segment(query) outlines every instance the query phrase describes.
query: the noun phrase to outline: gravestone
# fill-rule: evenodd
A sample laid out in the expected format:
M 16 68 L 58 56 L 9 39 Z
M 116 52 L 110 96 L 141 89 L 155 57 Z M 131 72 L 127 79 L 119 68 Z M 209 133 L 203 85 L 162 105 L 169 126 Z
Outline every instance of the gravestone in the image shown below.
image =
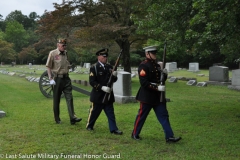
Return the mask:
M 88 85 L 88 81 L 84 80 L 82 80 L 81 83 L 81 85 L 87 86 Z
M 222 66 L 213 66 L 209 68 L 209 81 L 225 82 L 229 82 L 229 71 L 228 67 Z
M 197 84 L 197 81 L 195 80 L 190 80 L 185 84 L 189 85 L 194 86 Z
M 14 72 L 9 72 L 8 74 L 11 76 L 16 75 L 16 73 Z
M 89 63 L 84 63 L 84 66 L 82 67 L 86 68 L 90 68 L 91 64 Z
M 199 70 L 199 63 L 195 62 L 193 63 L 189 63 L 189 70 L 187 71 L 198 72 Z
M 171 77 L 168 81 L 172 83 L 175 83 L 179 80 L 175 77 Z
M 177 67 L 177 62 L 172 62 L 173 69 L 174 71 L 178 70 Z
M 166 68 L 168 72 L 172 72 L 177 70 L 177 63 L 175 62 L 169 62 L 165 64 L 165 68 Z
M 115 97 L 115 101 L 119 103 L 123 103 L 136 102 L 135 97 L 136 96 L 132 96 L 132 92 L 131 79 L 131 73 L 123 71 L 118 71 L 118 76 L 117 74 L 118 80 L 114 83 L 113 84 L 113 89 Z
M 5 112 L 0 110 L 0 118 L 1 118 L 6 116 L 6 113 Z
M 196 86 L 199 87 L 206 87 L 207 85 L 207 83 L 205 82 L 198 82 Z
M 232 70 L 232 85 L 239 86 L 240 86 L 240 69 L 235 69 L 237 70 Z
M 229 89 L 240 90 L 240 69 L 235 69 L 237 70 L 232 70 L 232 78 L 231 85 L 228 86 Z

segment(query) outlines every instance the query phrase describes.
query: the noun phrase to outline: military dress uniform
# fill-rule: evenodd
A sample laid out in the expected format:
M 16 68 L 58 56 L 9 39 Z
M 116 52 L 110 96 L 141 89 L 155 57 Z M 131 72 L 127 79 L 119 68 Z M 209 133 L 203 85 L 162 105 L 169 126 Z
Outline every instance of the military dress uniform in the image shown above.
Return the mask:
M 152 108 L 153 109 L 156 115 L 158 120 L 162 126 L 165 134 L 166 141 L 172 140 L 172 139 L 176 140 L 176 138 L 174 138 L 174 134 L 170 125 L 169 119 L 169 115 L 166 106 L 166 99 L 163 100 L 163 102 L 160 102 L 160 98 L 161 92 L 157 89 L 160 84 L 161 73 L 162 71 L 160 66 L 155 60 L 146 58 L 139 66 L 138 68 L 138 72 L 140 84 L 141 85 L 137 93 L 136 98 L 140 103 L 140 108 L 136 117 L 134 125 L 134 128 L 132 132 L 132 138 L 136 140 L 140 140 L 141 139 L 139 135 L 147 117 Z M 163 74 L 164 78 L 165 82 L 167 78 L 167 74 Z
M 67 58 L 67 53 L 66 51 L 60 52 L 58 48 L 54 50 L 50 51 L 46 64 L 46 67 L 50 68 L 52 72 L 54 77 L 52 77 L 56 83 L 53 88 L 53 106 L 54 116 L 56 123 L 61 123 L 61 120 L 59 116 L 60 114 L 60 110 L 59 106 L 61 97 L 61 95 L 63 92 L 66 100 L 66 101 L 71 124 L 75 124 L 77 122 L 81 121 L 81 117 L 80 119 L 75 116 L 73 101 L 71 80 L 68 73 L 70 64 Z
M 92 87 L 92 90 L 90 94 L 90 101 L 92 102 L 86 127 L 86 129 L 90 131 L 93 130 L 94 124 L 102 111 L 103 109 L 108 119 L 109 127 L 110 132 L 116 134 L 122 134 L 122 132 L 118 130 L 115 117 L 113 104 L 115 101 L 113 91 L 111 91 L 108 103 L 105 104 L 102 102 L 106 93 L 102 90 L 102 86 L 107 86 L 107 84 L 112 73 L 113 68 L 111 65 L 107 64 L 103 64 L 99 62 L 96 63 L 90 67 L 89 82 Z M 104 56 L 108 56 L 107 55 L 108 50 L 104 49 L 102 49 L 96 53 L 96 55 L 103 54 Z M 116 76 L 112 76 L 112 82 L 116 82 L 117 81 L 117 77 Z

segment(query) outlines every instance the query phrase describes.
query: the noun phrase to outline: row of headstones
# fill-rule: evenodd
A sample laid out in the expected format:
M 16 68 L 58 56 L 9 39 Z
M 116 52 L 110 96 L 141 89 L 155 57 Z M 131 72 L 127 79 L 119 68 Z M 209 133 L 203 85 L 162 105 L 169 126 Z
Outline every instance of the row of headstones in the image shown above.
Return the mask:
M 206 87 L 207 86 L 207 82 L 197 82 L 196 78 L 192 78 L 180 77 L 169 77 L 169 80 L 168 81 L 172 83 L 176 83 L 178 80 L 183 80 L 188 82 L 185 84 L 192 86 L 202 87 Z
M 167 72 L 172 72 L 180 69 L 177 68 L 177 62 L 168 62 L 165 64 L 165 68 L 169 71 Z M 199 63 L 195 62 L 191 62 L 193 63 L 189 63 L 189 70 L 187 71 L 198 72 L 199 70 Z
M 6 115 L 6 113 L 5 112 L 0 110 L 0 118 L 7 116 Z M 0 70 L 0 73 L 4 74 L 8 74 L 9 73 L 5 70 Z
M 209 81 L 207 82 L 197 82 L 196 80 L 187 82 L 187 85 L 195 85 L 196 83 L 196 86 L 207 86 L 207 83 L 212 84 L 229 85 L 228 88 L 231 89 L 235 89 L 240 90 L 240 69 L 232 70 L 232 77 L 230 80 L 229 75 L 229 68 L 224 66 L 213 66 L 209 68 Z M 176 82 L 177 80 L 177 79 L 173 77 L 171 78 L 170 78 L 169 82 Z M 198 76 L 204 76 L 203 74 L 199 74 Z

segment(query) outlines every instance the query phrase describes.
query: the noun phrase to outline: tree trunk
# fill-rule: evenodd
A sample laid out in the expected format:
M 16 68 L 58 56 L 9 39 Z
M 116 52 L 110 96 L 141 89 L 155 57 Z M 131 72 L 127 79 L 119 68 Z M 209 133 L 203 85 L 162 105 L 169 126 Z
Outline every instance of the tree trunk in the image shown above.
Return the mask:
M 124 71 L 131 73 L 130 57 L 130 44 L 128 39 L 120 39 L 116 40 L 117 43 L 122 50 L 123 48 L 123 51 L 121 57 L 121 63 L 124 68 Z

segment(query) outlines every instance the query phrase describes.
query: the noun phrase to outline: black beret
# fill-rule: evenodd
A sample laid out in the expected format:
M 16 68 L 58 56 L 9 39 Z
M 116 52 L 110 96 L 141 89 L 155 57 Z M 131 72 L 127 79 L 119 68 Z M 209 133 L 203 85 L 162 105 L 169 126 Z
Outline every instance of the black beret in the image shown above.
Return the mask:
M 102 49 L 96 52 L 97 57 L 98 56 L 101 55 L 105 57 L 109 56 L 108 55 L 108 50 L 109 49 L 105 48 L 103 49 Z

